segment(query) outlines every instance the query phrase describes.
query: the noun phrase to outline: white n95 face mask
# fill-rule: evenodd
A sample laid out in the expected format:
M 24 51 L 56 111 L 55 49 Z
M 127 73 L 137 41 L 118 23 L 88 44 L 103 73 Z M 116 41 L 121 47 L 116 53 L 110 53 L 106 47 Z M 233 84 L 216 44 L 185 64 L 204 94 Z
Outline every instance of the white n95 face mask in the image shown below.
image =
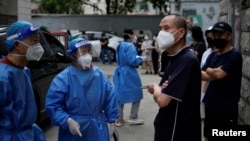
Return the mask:
M 30 60 L 39 61 L 42 56 L 44 52 L 44 50 L 40 43 L 38 43 L 34 45 L 28 47 L 26 54 L 26 56 L 27 60 L 32 61 Z
M 17 41 L 20 43 L 26 46 L 27 47 L 28 47 L 25 55 L 21 54 L 13 54 L 11 55 L 20 56 L 26 56 L 26 59 L 29 61 L 39 61 L 42 56 L 44 52 L 44 50 L 40 43 L 38 43 L 33 45 L 29 45 L 21 41 Z
M 82 68 L 84 70 L 92 68 L 91 67 L 92 61 L 92 57 L 89 53 L 87 54 L 86 54 L 82 56 L 81 55 L 78 59 L 78 63 Z
M 178 29 L 175 33 L 171 34 L 172 33 L 168 32 L 161 30 L 158 35 L 157 38 L 157 42 L 160 49 L 165 50 L 172 46 L 175 42 L 174 36 L 173 35 L 178 32 Z

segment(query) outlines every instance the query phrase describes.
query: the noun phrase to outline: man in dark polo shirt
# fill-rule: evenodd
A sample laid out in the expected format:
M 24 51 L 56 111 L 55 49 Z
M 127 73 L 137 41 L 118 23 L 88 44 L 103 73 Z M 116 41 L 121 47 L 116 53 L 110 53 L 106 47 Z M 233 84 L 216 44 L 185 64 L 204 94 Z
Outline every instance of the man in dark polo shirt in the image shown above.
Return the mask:
M 201 77 L 199 61 L 192 51 L 186 46 L 186 35 L 187 27 L 186 22 L 184 17 L 177 15 L 168 15 L 163 18 L 160 23 L 160 31 L 157 37 L 157 41 L 160 48 L 168 52 L 168 63 L 161 81 L 159 85 L 154 83 L 147 84 L 148 91 L 153 95 L 155 101 L 158 105 L 160 109 L 155 119 L 154 124 L 155 130 L 155 134 L 154 141 L 201 141 L 201 132 L 200 109 L 200 99 Z
M 205 114 L 206 118 L 204 128 L 204 135 L 209 141 L 214 140 L 209 137 L 211 137 L 212 129 L 218 128 L 222 128 L 222 130 L 228 130 L 236 127 L 238 118 L 238 103 L 240 96 L 241 83 L 242 67 L 242 56 L 240 52 L 236 48 L 232 47 L 231 43 L 232 37 L 232 28 L 228 23 L 224 22 L 219 22 L 213 25 L 212 31 L 214 36 L 213 42 L 218 51 L 211 53 L 202 69 L 202 80 L 209 81 L 209 84 L 203 100 L 205 104 Z

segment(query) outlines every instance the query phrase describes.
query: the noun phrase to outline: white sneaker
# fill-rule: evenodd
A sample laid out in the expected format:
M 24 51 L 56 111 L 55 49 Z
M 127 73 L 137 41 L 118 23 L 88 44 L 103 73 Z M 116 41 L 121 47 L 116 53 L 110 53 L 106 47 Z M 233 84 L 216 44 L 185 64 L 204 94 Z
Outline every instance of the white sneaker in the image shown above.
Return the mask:
M 120 127 L 124 125 L 124 121 L 122 119 L 121 121 L 117 121 L 115 122 L 117 127 Z
M 143 119 L 139 119 L 138 118 L 134 119 L 129 119 L 127 120 L 127 124 L 133 125 L 137 125 L 144 124 L 144 120 Z

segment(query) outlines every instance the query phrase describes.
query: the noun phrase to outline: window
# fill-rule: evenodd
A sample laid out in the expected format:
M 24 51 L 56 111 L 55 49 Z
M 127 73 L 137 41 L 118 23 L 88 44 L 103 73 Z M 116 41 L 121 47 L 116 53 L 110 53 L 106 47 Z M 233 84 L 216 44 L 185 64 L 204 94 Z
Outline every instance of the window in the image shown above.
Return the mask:
M 149 12 L 149 8 L 147 4 L 147 2 L 138 2 L 139 9 L 137 10 L 140 12 Z

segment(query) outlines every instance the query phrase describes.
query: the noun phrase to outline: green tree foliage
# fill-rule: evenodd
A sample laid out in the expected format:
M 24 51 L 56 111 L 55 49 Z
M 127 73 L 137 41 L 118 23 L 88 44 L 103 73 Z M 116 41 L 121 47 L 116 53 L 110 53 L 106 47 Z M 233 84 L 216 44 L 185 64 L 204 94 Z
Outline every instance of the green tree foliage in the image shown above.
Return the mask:
M 161 15 L 165 13 L 163 12 L 167 13 L 168 11 L 167 12 L 167 7 L 166 2 L 169 2 L 169 0 L 144 0 L 146 3 L 148 1 L 152 3 L 153 4 L 153 8 L 155 9 L 159 9 L 159 14 Z
M 61 13 L 74 14 L 79 14 L 83 13 L 82 7 L 80 6 L 84 3 L 83 2 L 82 0 L 41 0 L 41 4 L 42 8 L 45 13 L 58 13 L 56 14 L 60 13 L 61 15 Z
M 87 5 L 97 9 L 98 10 L 102 13 L 103 13 L 103 11 L 93 3 L 90 2 L 90 0 L 41 0 L 41 6 L 42 8 L 44 13 L 54 13 L 59 14 L 63 13 L 70 14 L 82 14 L 84 9 L 82 9 L 82 5 Z M 136 0 L 105 0 L 106 4 L 106 13 L 109 14 L 114 14 L 125 15 L 133 12 L 135 8 Z
M 132 13 L 133 12 L 135 8 L 136 0 L 105 0 L 107 6 L 106 9 L 107 14 L 112 14 L 125 15 L 129 13 Z

